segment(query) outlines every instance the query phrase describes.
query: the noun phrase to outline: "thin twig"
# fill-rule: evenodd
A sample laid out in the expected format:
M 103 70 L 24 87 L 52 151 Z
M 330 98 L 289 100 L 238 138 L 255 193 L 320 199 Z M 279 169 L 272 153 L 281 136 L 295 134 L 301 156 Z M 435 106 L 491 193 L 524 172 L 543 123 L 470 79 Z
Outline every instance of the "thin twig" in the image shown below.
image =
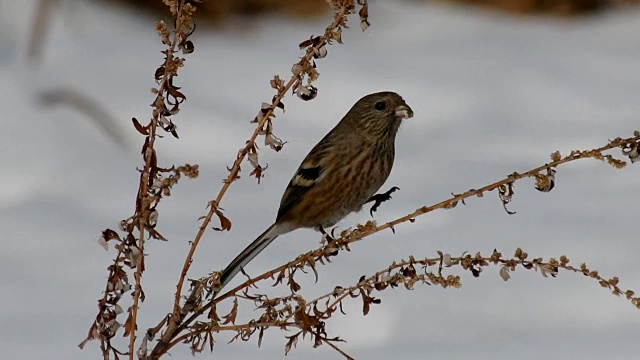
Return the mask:
M 345 352 L 339 348 L 331 342 L 326 339 L 322 339 L 323 342 L 328 345 L 335 350 L 345 357 L 346 359 L 351 360 L 356 360 L 350 356 Z
M 407 260 L 396 261 L 387 267 L 349 287 L 342 287 L 339 291 L 333 290 L 309 301 L 304 301 L 306 311 L 315 313 L 331 313 L 348 297 L 354 298 L 359 297 L 358 292 L 364 291 L 368 293 L 374 289 L 381 291 L 387 288 L 403 285 L 408 289 L 412 289 L 414 283 L 437 284 L 444 288 L 451 287 L 457 288 L 461 286 L 459 277 L 443 276 L 440 268 L 444 261 L 447 268 L 458 266 L 467 271 L 476 271 L 475 276 L 481 274 L 479 268 L 495 265 L 505 268 L 506 273 L 515 271 L 517 266 L 527 270 L 539 271 L 541 275 L 545 277 L 554 276 L 561 269 L 586 276 L 598 282 L 600 286 L 609 290 L 616 296 L 623 296 L 635 307 L 640 309 L 640 297 L 635 296 L 635 292 L 629 289 L 624 291 L 619 285 L 618 277 L 605 278 L 596 271 L 590 269 L 583 263 L 579 266 L 569 265 L 569 259 L 565 256 L 560 256 L 559 261 L 553 258 L 546 262 L 539 258 L 528 259 L 528 254 L 518 248 L 512 258 L 503 257 L 496 249 L 490 257 L 484 257 L 478 253 L 474 256 L 469 254 L 458 257 L 453 257 L 440 253 L 438 257 L 419 259 L 411 258 Z M 237 325 L 233 330 L 260 326 L 265 328 L 294 326 L 303 329 L 300 323 L 286 322 L 297 314 L 295 312 L 269 323 L 261 323 L 257 325 L 251 321 L 245 324 Z M 221 326 L 215 322 L 183 334 L 174 340 L 175 344 L 185 341 L 190 338 L 206 332 L 219 332 L 229 329 L 229 326 Z M 424 273 L 410 272 L 406 273 L 401 271 L 417 264 L 423 266 Z M 333 301 L 324 306 L 324 311 L 315 307 L 322 300 L 334 297 Z M 429 274 L 426 269 L 438 265 L 438 274 Z M 506 282 L 510 276 L 501 274 Z
M 135 284 L 133 296 L 133 302 L 131 306 L 131 320 L 134 325 L 130 334 L 129 349 L 129 358 L 133 360 L 135 355 L 135 344 L 137 329 L 137 320 L 138 306 L 142 292 L 141 279 L 144 268 L 144 241 L 146 222 L 148 217 L 138 213 L 139 245 L 140 254 L 134 275 Z M 145 157 L 145 165 L 140 177 L 140 185 L 138 195 L 141 212 L 148 212 L 149 203 L 145 199 L 147 198 L 150 170 L 152 163 L 152 159 L 158 121 L 159 112 L 154 110 L 148 137 L 148 145 Z M 182 22 L 175 20 L 176 28 L 174 29 L 172 42 L 167 51 L 165 62 L 165 68 L 169 68 L 176 47 L 179 41 L 178 37 L 182 30 L 181 28 Z M 159 87 L 156 100 L 159 100 L 163 95 L 172 75 L 169 71 L 165 72 Z M 186 0 L 181 0 L 176 17 L 178 18 Z

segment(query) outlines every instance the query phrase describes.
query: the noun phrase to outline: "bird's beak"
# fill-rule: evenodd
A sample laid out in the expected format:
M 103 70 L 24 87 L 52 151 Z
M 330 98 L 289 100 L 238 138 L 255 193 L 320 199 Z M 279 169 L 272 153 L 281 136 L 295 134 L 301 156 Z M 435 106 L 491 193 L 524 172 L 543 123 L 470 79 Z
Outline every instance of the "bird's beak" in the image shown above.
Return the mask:
M 401 119 L 405 119 L 413 117 L 413 111 L 408 105 L 404 104 L 403 105 L 397 106 L 394 111 L 395 113 L 396 118 Z

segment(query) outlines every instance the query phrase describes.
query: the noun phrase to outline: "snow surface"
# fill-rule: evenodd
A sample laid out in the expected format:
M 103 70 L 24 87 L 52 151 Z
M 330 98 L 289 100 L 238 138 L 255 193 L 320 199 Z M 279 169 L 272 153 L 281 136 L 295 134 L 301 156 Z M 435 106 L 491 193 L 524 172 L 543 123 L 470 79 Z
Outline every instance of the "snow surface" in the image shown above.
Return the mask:
M 547 161 L 552 150 L 591 149 L 640 128 L 640 12 L 632 9 L 581 19 L 516 18 L 464 8 L 428 6 L 418 2 L 371 2 L 371 28 L 362 34 L 355 20 L 343 36 L 345 45 L 330 46 L 328 57 L 319 61 L 319 98 L 309 103 L 288 97 L 285 114 L 278 114 L 275 131 L 288 143 L 279 154 L 263 148 L 260 156 L 270 166 L 260 186 L 245 173 L 231 188 L 221 205 L 235 225 L 230 233 L 209 232 L 197 255 L 189 277 L 197 277 L 221 268 L 273 220 L 282 190 L 303 156 L 361 95 L 380 90 L 397 90 L 417 114 L 400 129 L 395 168 L 387 185 L 402 188 L 375 215 L 381 223 L 471 188 L 476 188 L 516 171 L 525 171 Z M 86 359 L 100 357 L 95 341 L 82 351 L 77 348 L 93 319 L 113 252 L 105 253 L 96 242 L 101 230 L 115 225 L 133 210 L 141 138 L 132 132 L 130 117 L 148 118 L 154 69 L 161 61 L 161 46 L 152 27 L 155 19 L 140 18 L 90 3 L 66 1 L 53 23 L 40 68 L 28 66 L 23 55 L 32 1 L 0 1 L 0 99 L 7 110 L 0 125 L 0 225 L 3 250 L 0 254 L 0 348 L 5 359 Z M 411 292 L 400 289 L 377 294 L 383 301 L 363 318 L 359 299 L 347 304 L 348 317 L 336 317 L 328 323 L 329 334 L 348 340 L 341 348 L 358 359 L 488 359 L 514 357 L 523 360 L 552 356 L 569 359 L 638 359 L 639 311 L 583 276 L 562 272 L 553 280 L 519 269 L 506 284 L 499 278 L 497 268 L 488 268 L 478 280 L 464 273 L 462 290 L 418 286 Z M 495 193 L 467 201 L 468 205 L 431 214 L 357 244 L 321 269 L 320 283 L 313 285 L 313 276 L 299 277 L 307 295 L 324 293 L 337 284 L 347 285 L 412 253 L 415 257 L 435 256 L 437 250 L 456 255 L 465 251 L 489 253 L 496 248 L 509 255 L 518 247 L 544 259 L 565 254 L 576 264 L 585 261 L 606 276 L 620 275 L 622 287 L 640 290 L 638 223 L 639 165 L 619 171 L 595 161 L 581 161 L 559 168 L 556 188 L 548 195 L 536 191 L 530 182 L 517 182 L 511 217 L 505 213 Z M 258 20 L 236 19 L 213 31 L 199 29 L 194 37 L 196 48 L 177 80 L 188 98 L 177 118 L 180 140 L 168 137 L 160 141 L 158 152 L 162 164 L 199 163 L 202 175 L 195 181 L 183 181 L 162 204 L 158 229 L 171 240 L 167 243 L 149 242 L 144 286 L 147 298 L 141 309 L 140 328 L 152 326 L 169 311 L 177 275 L 207 202 L 218 190 L 227 167 L 254 127 L 249 122 L 272 93 L 267 81 L 276 74 L 286 77 L 300 53 L 297 43 L 322 31 L 331 18 L 312 21 L 275 17 Z M 116 116 L 130 146 L 124 150 L 113 143 L 96 125 L 72 110 L 38 105 L 39 92 L 61 86 L 74 87 L 105 104 Z M 256 275 L 316 246 L 320 236 L 306 229 L 281 237 L 246 269 Z M 229 359 L 283 358 L 286 333 L 272 329 L 259 349 L 255 342 L 226 344 L 232 334 L 218 335 L 214 357 Z M 308 340 L 287 356 L 293 359 L 341 358 L 326 345 L 314 350 Z M 365 210 L 340 223 L 344 228 L 370 219 Z M 192 358 L 185 346 L 172 350 L 172 359 Z

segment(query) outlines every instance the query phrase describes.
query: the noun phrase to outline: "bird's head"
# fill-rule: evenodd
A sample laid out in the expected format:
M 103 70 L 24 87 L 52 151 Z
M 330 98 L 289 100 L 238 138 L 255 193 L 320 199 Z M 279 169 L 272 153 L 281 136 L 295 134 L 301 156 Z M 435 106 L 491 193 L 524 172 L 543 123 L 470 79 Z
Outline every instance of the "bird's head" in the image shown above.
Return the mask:
M 345 117 L 354 125 L 363 130 L 382 135 L 395 135 L 402 120 L 413 117 L 413 111 L 406 103 L 401 96 L 393 92 L 380 92 L 367 95 L 359 100 L 358 100 Z

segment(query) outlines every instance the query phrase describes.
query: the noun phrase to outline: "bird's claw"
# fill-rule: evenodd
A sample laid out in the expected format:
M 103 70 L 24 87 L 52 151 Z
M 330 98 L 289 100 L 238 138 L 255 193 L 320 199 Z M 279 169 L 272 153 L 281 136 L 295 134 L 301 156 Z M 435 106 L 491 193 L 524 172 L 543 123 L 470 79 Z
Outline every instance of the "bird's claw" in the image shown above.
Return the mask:
M 324 239 L 326 239 L 327 243 L 329 245 L 336 242 L 334 238 L 321 227 L 318 227 L 318 232 L 319 230 L 322 234 Z M 331 252 L 326 255 L 330 256 L 335 256 L 337 255 L 339 251 L 338 246 L 335 246 L 336 250 Z
M 376 212 L 378 208 L 382 203 L 391 199 L 391 194 L 397 190 L 399 190 L 399 188 L 394 186 L 386 192 L 378 194 L 373 195 L 366 203 L 374 201 L 375 202 L 373 205 L 370 210 L 370 214 L 373 218 L 373 213 Z

